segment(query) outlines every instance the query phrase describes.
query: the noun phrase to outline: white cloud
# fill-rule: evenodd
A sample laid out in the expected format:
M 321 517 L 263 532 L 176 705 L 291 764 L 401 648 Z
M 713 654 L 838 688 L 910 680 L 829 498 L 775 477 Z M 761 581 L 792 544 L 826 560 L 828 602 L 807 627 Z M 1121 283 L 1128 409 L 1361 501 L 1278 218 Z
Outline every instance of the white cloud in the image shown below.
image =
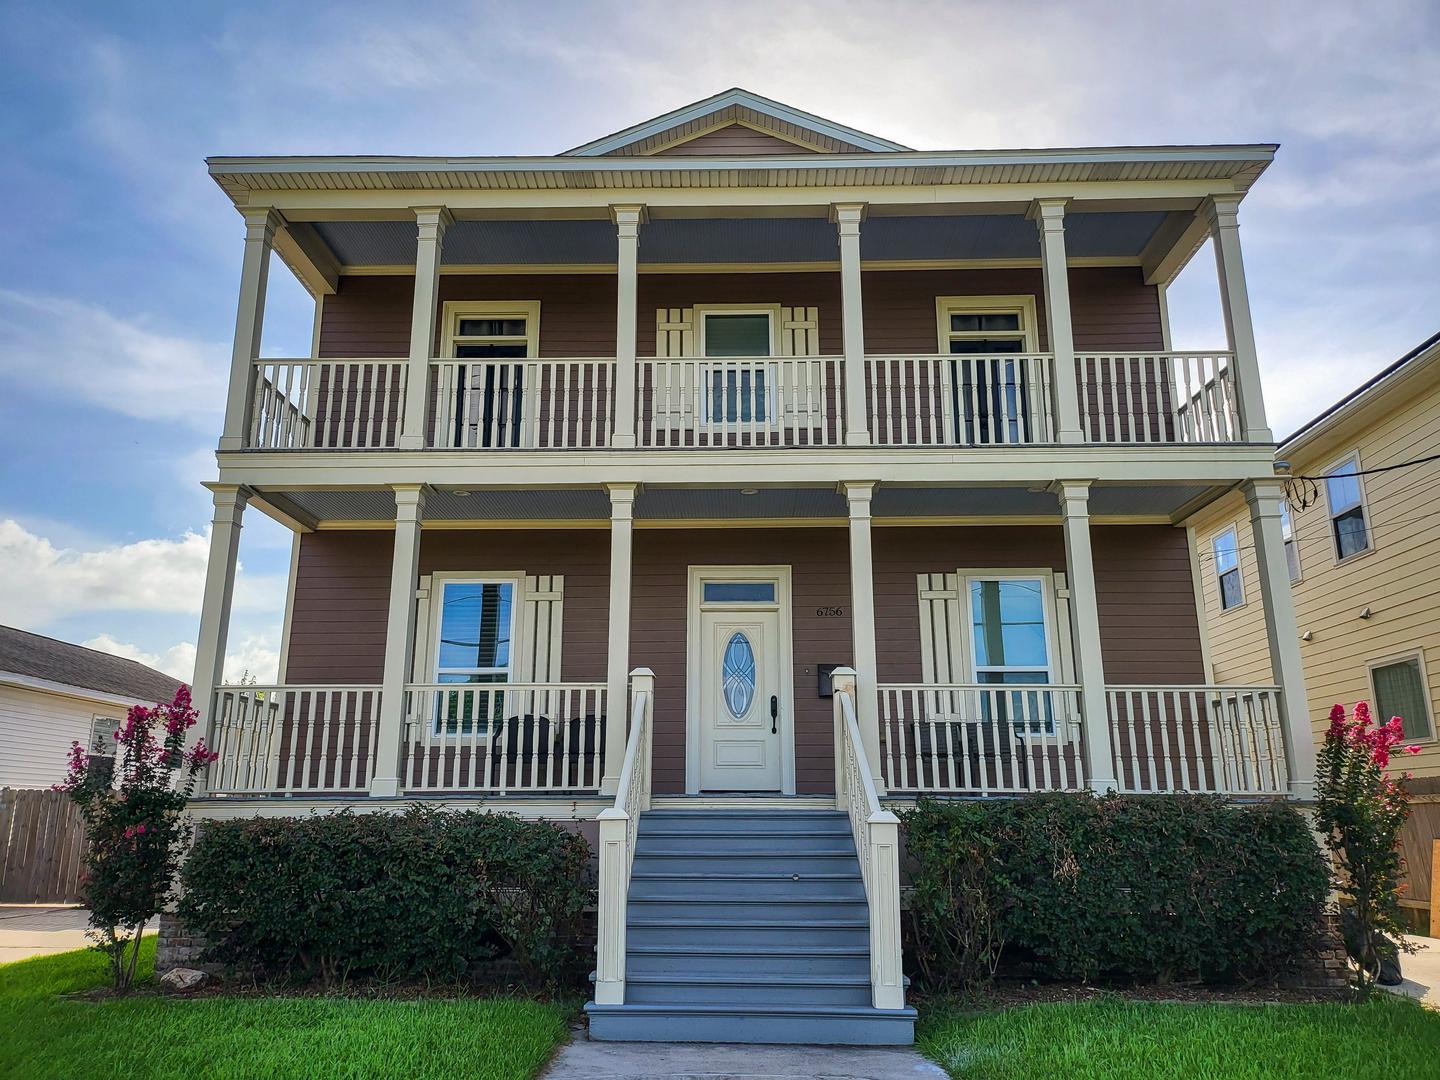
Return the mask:
M 0 288 L 0 379 L 36 388 L 59 400 L 73 400 L 142 420 L 163 420 L 211 433 L 218 431 L 226 390 L 224 374 L 227 349 L 222 345 L 157 332 L 98 306 L 66 298 Z
M 119 641 L 105 632 L 82 643 L 86 647 L 134 660 L 189 683 L 194 674 L 196 647 L 191 641 L 180 642 L 158 653 L 149 652 L 134 643 Z M 261 684 L 272 684 L 277 677 L 279 654 L 271 634 L 256 634 L 247 636 L 227 650 L 225 677 L 227 681 L 237 681 L 247 673 Z

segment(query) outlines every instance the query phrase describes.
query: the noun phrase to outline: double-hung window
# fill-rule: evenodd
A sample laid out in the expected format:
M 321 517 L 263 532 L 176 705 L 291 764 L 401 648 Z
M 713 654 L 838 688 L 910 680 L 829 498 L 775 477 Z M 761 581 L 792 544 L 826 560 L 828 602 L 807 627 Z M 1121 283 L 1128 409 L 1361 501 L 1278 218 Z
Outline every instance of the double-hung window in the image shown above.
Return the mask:
M 512 666 L 518 584 L 512 579 L 437 578 L 432 589 L 432 605 L 439 609 L 434 617 L 436 683 L 462 685 L 465 690 L 437 691 L 436 734 L 485 734 L 491 721 L 502 719 L 506 694 L 502 689 L 484 689 L 491 685 L 509 683 Z
M 977 684 L 1017 685 L 1050 683 L 1052 673 L 1047 593 L 1044 578 L 1020 577 L 972 577 L 968 579 L 968 607 L 971 636 L 971 654 Z M 1052 732 L 1054 720 L 1049 697 L 1030 690 L 982 695 L 982 717 L 1006 720 L 1019 726 L 1028 722 L 1032 734 Z
M 706 424 L 745 423 L 769 423 L 775 419 L 774 376 L 770 364 L 735 362 L 748 358 L 769 358 L 774 352 L 775 313 L 772 309 L 749 309 L 697 310 L 702 356 L 726 362 L 705 365 L 703 374 L 704 394 L 703 415 Z
M 1034 430 L 1029 390 L 1032 360 L 1018 356 L 1035 349 L 1033 296 L 1015 297 L 943 297 L 937 300 L 942 352 L 957 358 L 951 361 L 952 409 L 956 425 L 955 438 L 960 444 L 1017 443 L 1033 441 L 1038 433 Z
M 1384 723 L 1394 716 L 1401 717 L 1405 739 L 1427 741 L 1433 738 L 1425 674 L 1421 654 L 1372 665 L 1370 671 L 1374 692 L 1377 723 Z
M 1302 576 L 1298 550 L 1298 545 L 1294 532 L 1294 526 L 1288 503 L 1281 502 L 1281 528 L 1289 579 L 1292 584 L 1299 582 Z
M 1244 590 L 1239 558 L 1239 548 L 1236 528 L 1232 526 L 1214 538 L 1212 545 L 1214 564 L 1221 610 L 1226 611 L 1244 604 Z
M 1371 545 L 1363 500 L 1363 494 L 1357 459 L 1352 456 L 1327 472 L 1325 482 L 1326 496 L 1337 562 L 1370 549 Z
M 454 376 L 449 389 L 453 398 L 443 442 L 454 447 L 519 447 L 524 417 L 524 365 L 521 361 L 536 354 L 539 314 L 538 302 L 485 302 L 452 302 L 445 305 L 444 356 L 454 363 Z

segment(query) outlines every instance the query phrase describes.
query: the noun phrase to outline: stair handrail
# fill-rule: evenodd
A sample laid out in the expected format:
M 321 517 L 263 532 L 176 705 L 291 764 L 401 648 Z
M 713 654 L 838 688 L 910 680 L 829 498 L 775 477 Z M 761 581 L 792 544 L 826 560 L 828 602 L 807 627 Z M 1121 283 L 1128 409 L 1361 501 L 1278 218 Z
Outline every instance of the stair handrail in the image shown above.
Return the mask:
M 855 705 L 856 673 L 852 668 L 836 668 L 832 675 L 836 764 L 836 808 L 848 813 L 862 874 L 869 913 L 870 956 L 872 1003 L 876 1009 L 904 1009 L 904 994 L 900 926 L 898 817 L 881 805 L 861 734 Z
M 654 673 L 649 668 L 637 668 L 630 672 L 630 723 L 625 753 L 613 804 L 597 816 L 599 827 L 599 876 L 597 902 L 597 963 L 595 981 L 596 1004 L 623 1004 L 625 993 L 626 926 L 628 894 L 640 815 L 650 809 Z

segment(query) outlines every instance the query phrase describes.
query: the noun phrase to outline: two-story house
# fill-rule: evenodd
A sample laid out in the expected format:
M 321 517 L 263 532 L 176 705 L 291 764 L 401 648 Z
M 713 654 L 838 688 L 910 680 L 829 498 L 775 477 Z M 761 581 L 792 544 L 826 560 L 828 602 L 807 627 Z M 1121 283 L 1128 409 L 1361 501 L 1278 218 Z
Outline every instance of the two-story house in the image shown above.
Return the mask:
M 1273 157 L 1274 145 L 921 152 L 735 89 L 551 157 L 211 158 L 208 168 L 247 223 L 195 689 L 218 760 L 196 812 L 219 816 L 432 800 L 576 822 L 599 853 L 599 943 L 591 1032 L 598 1037 L 880 1042 L 911 1039 L 901 971 L 895 806 L 924 793 L 977 798 L 1052 789 L 1306 797 L 1314 767 L 1275 478 L 1241 255 L 1237 208 Z M 1256 525 L 1257 597 L 1275 659 L 1262 676 L 1239 686 L 1206 682 L 1195 551 L 1181 522 L 1227 492 L 1240 492 Z M 280 686 L 220 685 L 238 538 L 247 506 L 286 524 L 295 535 Z M 1170 349 L 1164 290 L 1206 240 L 1213 240 L 1228 341 L 1202 353 Z M 278 360 L 259 350 L 270 254 L 277 253 L 316 298 L 312 355 Z

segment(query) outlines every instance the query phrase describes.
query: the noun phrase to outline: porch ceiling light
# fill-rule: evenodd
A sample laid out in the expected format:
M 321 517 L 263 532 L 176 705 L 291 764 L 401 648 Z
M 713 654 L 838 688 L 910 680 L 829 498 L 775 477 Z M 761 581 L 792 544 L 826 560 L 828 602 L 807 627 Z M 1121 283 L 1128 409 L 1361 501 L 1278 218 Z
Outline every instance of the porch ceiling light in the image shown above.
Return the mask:
M 457 496 L 464 497 L 468 496 L 472 493 L 468 490 L 456 490 L 452 493 Z
M 740 494 L 747 496 L 752 496 L 758 494 L 758 489 L 754 488 L 744 488 L 740 490 Z

